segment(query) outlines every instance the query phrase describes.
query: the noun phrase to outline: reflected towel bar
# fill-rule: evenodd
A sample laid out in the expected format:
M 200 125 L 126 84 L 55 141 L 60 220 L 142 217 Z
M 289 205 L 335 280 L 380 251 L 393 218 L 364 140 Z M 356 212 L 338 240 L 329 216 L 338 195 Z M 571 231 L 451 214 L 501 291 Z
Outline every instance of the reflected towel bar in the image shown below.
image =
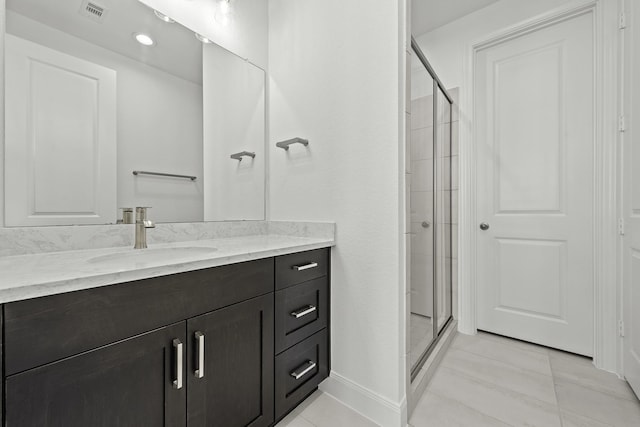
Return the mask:
M 167 177 L 184 178 L 192 180 L 190 181 L 194 181 L 198 178 L 195 176 L 183 175 L 175 174 L 163 173 L 144 171 L 140 171 L 134 170 L 132 174 L 136 176 L 139 175 L 146 175 L 163 176 Z
M 276 147 L 282 148 L 286 151 L 290 150 L 289 149 L 289 146 L 293 144 L 299 143 L 305 146 L 309 146 L 309 141 L 305 139 L 297 137 L 292 139 L 291 139 L 284 141 L 283 141 L 276 143 Z
M 253 152 L 243 151 L 231 155 L 230 157 L 231 159 L 235 159 L 241 161 L 244 156 L 255 158 L 256 154 Z

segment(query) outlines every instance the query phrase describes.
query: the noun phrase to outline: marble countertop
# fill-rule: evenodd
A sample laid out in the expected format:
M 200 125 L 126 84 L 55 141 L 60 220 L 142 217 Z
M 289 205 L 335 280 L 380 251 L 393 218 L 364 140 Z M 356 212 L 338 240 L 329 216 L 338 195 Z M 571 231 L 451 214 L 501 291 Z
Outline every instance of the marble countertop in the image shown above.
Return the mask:
M 0 303 L 15 301 L 126 282 L 280 255 L 332 246 L 335 239 L 327 237 L 303 237 L 269 234 L 255 235 L 157 244 L 149 245 L 148 249 L 136 250 L 126 247 L 67 251 L 0 257 Z

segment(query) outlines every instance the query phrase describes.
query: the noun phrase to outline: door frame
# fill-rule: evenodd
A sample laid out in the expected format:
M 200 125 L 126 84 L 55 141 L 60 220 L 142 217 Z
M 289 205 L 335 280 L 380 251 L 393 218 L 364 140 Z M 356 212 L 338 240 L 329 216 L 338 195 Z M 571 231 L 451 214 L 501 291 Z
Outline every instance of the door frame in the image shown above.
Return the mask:
M 617 227 L 618 210 L 617 179 L 618 170 L 617 163 L 619 134 L 618 123 L 619 110 L 618 23 L 619 9 L 617 0 L 580 0 L 570 2 L 563 6 L 481 38 L 466 47 L 463 70 L 465 84 L 460 93 L 460 126 L 459 251 L 458 275 L 459 279 L 459 331 L 466 334 L 477 333 L 477 209 L 477 153 L 475 148 L 474 105 L 475 57 L 480 50 L 517 37 L 578 16 L 591 13 L 593 18 L 594 50 L 594 92 L 595 96 L 594 151 L 594 244 L 593 265 L 594 287 L 594 363 L 596 367 L 621 374 L 622 370 L 620 359 L 621 340 L 618 333 L 618 321 L 621 313 L 619 296 L 621 291 L 617 273 L 618 232 Z

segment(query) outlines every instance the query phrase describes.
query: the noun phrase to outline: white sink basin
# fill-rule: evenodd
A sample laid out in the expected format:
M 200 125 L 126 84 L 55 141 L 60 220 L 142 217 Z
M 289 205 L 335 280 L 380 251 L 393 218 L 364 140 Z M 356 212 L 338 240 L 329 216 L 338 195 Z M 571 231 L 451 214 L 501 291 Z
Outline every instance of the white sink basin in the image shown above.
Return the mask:
M 157 265 L 174 264 L 200 258 L 211 254 L 217 250 L 217 248 L 209 247 L 178 247 L 174 248 L 131 249 L 124 252 L 119 252 L 95 257 L 88 260 L 88 263 L 104 266 L 117 267 L 125 268 L 130 267 L 138 268 L 150 265 Z

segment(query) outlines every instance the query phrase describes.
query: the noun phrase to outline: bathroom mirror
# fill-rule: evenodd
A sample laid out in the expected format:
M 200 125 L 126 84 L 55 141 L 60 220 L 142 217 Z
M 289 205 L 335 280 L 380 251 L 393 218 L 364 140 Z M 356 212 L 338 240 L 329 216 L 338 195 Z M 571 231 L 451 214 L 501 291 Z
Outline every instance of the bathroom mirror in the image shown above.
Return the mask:
M 100 224 L 115 224 L 123 207 L 151 206 L 149 217 L 158 222 L 181 222 L 264 219 L 265 74 L 262 69 L 207 40 L 138 1 L 92 0 L 7 0 L 5 50 L 5 226 Z M 230 157 L 241 152 L 252 153 L 237 160 Z

